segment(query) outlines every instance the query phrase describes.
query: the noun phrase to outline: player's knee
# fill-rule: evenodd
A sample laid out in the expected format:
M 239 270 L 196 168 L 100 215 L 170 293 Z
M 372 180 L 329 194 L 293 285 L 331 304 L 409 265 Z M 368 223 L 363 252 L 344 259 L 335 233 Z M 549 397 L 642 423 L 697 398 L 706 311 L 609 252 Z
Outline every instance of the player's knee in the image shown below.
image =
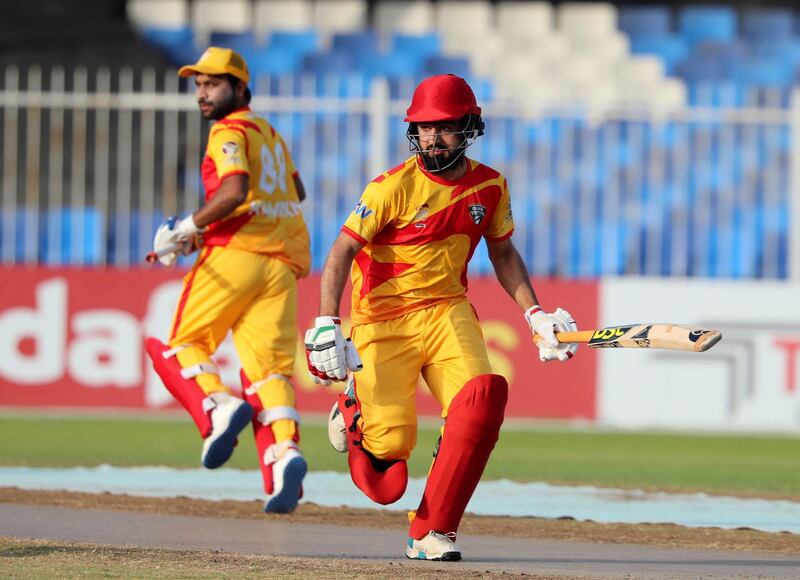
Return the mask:
M 508 395 L 508 384 L 504 377 L 494 374 L 484 374 L 469 380 L 453 399 L 449 407 L 446 430 L 457 430 L 465 436 L 474 437 L 480 437 L 482 433 L 498 431 L 503 421 Z
M 415 445 L 416 441 L 416 428 L 412 426 L 400 426 L 387 429 L 376 438 L 369 437 L 367 433 L 364 434 L 364 445 L 375 458 L 382 460 L 407 460 Z

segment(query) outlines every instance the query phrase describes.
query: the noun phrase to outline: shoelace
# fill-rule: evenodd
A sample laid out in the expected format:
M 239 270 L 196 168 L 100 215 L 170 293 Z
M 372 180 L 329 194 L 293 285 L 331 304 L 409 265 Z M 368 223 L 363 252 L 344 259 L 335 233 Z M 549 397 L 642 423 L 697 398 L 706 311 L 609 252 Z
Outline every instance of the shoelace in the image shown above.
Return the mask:
M 457 534 L 455 533 L 457 532 L 451 532 L 443 533 L 434 531 L 431 533 L 436 536 L 440 536 L 448 539 L 454 543 L 455 543 Z

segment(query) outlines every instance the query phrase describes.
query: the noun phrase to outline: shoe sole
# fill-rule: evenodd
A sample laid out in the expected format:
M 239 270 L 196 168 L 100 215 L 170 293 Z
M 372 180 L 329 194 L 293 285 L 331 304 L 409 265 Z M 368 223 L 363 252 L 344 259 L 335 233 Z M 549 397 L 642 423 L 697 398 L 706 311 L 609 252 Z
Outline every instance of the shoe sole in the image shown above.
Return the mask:
M 202 465 L 208 469 L 214 469 L 219 467 L 225 463 L 232 455 L 238 435 L 251 421 L 253 413 L 253 409 L 248 403 L 244 403 L 234 413 L 231 417 L 228 427 L 209 447 L 205 455 L 202 459 Z
M 302 482 L 307 472 L 307 463 L 303 457 L 296 457 L 289 462 L 285 468 L 283 488 L 279 494 L 270 498 L 265 504 L 263 510 L 266 513 L 291 513 L 296 507 L 299 500 Z
M 461 553 L 456 551 L 450 552 L 446 552 L 439 557 L 434 558 L 430 558 L 423 552 L 415 550 L 413 551 L 407 551 L 405 556 L 409 559 L 416 560 L 439 561 L 460 561 L 462 558 Z

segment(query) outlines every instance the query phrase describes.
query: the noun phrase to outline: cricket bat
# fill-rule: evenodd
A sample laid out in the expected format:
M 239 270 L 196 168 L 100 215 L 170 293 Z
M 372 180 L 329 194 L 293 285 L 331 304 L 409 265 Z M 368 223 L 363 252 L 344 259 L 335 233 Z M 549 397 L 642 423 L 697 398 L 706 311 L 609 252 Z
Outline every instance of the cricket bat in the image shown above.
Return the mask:
M 574 343 L 587 344 L 589 348 L 647 348 L 676 350 L 694 352 L 705 352 L 718 343 L 723 336 L 719 330 L 702 329 L 683 325 L 664 323 L 642 323 L 630 325 L 608 327 L 599 329 L 570 332 L 556 332 L 556 338 L 561 343 Z M 533 342 L 538 342 L 539 337 L 535 334 Z

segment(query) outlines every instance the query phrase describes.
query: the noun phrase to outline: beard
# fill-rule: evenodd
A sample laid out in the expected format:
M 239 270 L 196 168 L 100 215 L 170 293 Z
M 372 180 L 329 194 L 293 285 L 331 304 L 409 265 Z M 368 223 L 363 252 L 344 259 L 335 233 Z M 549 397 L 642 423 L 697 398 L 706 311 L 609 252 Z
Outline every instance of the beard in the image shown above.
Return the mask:
M 207 105 L 210 107 L 205 110 L 200 109 L 202 117 L 207 120 L 219 120 L 225 117 L 236 109 L 235 95 L 231 94 L 230 96 L 216 102 L 208 101 L 199 101 L 199 105 Z
M 430 147 L 419 153 L 426 170 L 430 172 L 436 172 L 448 167 L 456 161 L 456 157 L 460 157 L 463 153 L 463 149 L 459 148 L 455 149 L 449 148 L 445 149 L 442 145 L 438 144 Z M 435 148 L 438 154 L 433 153 Z

